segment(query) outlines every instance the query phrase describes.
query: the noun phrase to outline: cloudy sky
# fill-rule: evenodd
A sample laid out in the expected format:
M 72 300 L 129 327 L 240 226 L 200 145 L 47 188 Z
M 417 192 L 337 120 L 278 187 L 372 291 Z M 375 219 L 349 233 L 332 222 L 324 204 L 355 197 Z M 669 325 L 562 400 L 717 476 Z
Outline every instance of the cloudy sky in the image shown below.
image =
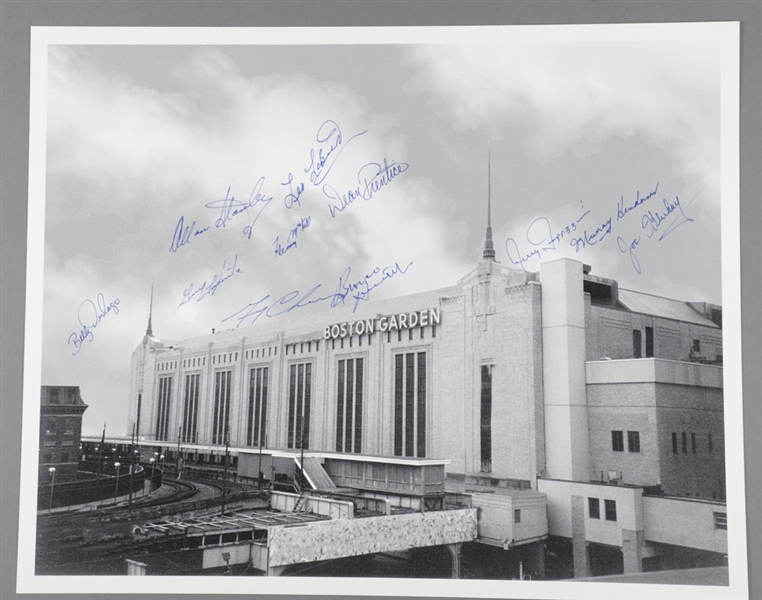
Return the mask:
M 268 295 L 271 303 L 290 293 L 333 293 L 342 274 L 355 282 L 371 276 L 370 300 L 451 285 L 473 268 L 481 256 L 486 218 L 488 158 L 491 154 L 492 221 L 499 262 L 536 272 L 541 261 L 568 256 L 592 265 L 594 274 L 617 279 L 623 287 L 675 298 L 720 303 L 720 61 L 717 47 L 708 42 L 588 42 L 582 43 L 512 42 L 506 34 L 506 43 L 429 45 L 51 46 L 48 55 L 48 83 L 42 384 L 80 386 L 86 403 L 85 432 L 126 434 L 130 357 L 145 332 L 153 280 L 153 331 L 162 340 L 178 340 L 236 326 L 233 314 Z M 351 314 L 352 308 L 323 302 L 299 310 L 335 310 L 338 322 Z M 405 272 L 382 281 L 374 270 L 399 264 Z

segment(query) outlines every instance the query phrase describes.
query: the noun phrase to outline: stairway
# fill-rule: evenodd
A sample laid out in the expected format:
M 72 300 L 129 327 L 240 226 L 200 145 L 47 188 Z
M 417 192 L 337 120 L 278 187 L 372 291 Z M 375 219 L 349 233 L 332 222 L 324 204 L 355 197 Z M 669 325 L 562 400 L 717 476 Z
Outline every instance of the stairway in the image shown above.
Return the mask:
M 312 489 L 323 491 L 332 491 L 337 489 L 337 487 L 320 463 L 316 457 L 304 457 L 304 465 L 303 472 L 306 480 Z M 297 466 L 299 466 L 299 458 L 295 458 Z
M 301 494 L 298 499 L 292 510 L 292 512 L 301 512 L 306 502 L 307 496 L 308 495 L 302 494 Z

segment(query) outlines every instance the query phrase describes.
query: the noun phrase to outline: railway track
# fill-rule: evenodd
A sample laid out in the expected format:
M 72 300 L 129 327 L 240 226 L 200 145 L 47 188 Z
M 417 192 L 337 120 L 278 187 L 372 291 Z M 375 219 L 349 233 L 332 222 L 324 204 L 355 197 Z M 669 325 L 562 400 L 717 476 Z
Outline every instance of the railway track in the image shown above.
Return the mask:
M 185 481 L 165 480 L 162 483 L 162 488 L 166 487 L 172 488 L 172 492 L 168 495 L 160 497 L 151 498 L 150 496 L 147 498 L 133 501 L 132 508 L 151 508 L 164 505 L 182 502 L 198 494 L 199 490 L 198 486 L 190 482 Z M 119 505 L 115 510 L 129 510 L 129 506 Z

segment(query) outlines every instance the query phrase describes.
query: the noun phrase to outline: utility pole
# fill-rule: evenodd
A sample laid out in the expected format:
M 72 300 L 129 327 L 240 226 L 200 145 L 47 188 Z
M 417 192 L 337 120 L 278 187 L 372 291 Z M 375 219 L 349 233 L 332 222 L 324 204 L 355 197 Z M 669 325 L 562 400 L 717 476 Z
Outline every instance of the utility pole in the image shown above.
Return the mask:
M 300 420 L 300 462 L 301 480 L 300 486 L 303 486 L 305 481 L 304 472 L 304 417 L 302 416 Z
M 258 479 L 258 490 L 261 490 L 262 481 L 263 477 L 262 468 L 262 455 L 263 435 L 260 431 L 259 442 L 259 456 Z
M 132 507 L 133 491 L 133 476 L 135 465 L 135 432 L 136 426 L 133 422 L 133 428 L 130 449 L 130 457 L 129 488 L 128 505 L 128 509 L 130 512 Z
M 228 469 L 229 447 L 229 425 L 226 424 L 225 435 L 225 449 L 224 468 L 224 472 L 222 501 L 221 516 L 223 516 L 225 511 L 226 498 L 227 494 L 227 479 Z

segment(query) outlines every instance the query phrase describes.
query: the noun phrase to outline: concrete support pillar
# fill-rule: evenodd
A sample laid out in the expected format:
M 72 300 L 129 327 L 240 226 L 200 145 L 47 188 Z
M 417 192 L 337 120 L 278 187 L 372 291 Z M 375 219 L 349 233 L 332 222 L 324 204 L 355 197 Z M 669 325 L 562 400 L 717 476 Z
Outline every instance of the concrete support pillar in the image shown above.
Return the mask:
M 574 578 L 590 577 L 590 572 L 589 554 L 585 535 L 585 498 L 578 496 L 571 496 L 572 543 L 573 552 Z
M 585 312 L 582 262 L 565 259 L 560 259 L 541 264 L 540 268 L 542 288 L 542 337 L 546 454 L 546 473 L 548 477 L 576 481 L 589 481 L 591 477 L 587 403 L 585 377 Z
M 453 544 L 448 544 L 447 547 L 450 552 L 452 559 L 452 579 L 460 579 L 461 575 L 461 553 L 462 543 L 455 543 Z
M 544 578 L 546 570 L 546 548 L 544 542 L 537 542 L 534 546 L 534 570 L 536 574 Z
M 622 529 L 623 549 L 623 559 L 624 573 L 626 574 L 642 572 L 643 547 L 645 542 L 643 530 L 630 530 Z
M 267 576 L 272 577 L 278 577 L 284 572 L 287 567 L 287 565 L 268 567 L 267 572 Z

